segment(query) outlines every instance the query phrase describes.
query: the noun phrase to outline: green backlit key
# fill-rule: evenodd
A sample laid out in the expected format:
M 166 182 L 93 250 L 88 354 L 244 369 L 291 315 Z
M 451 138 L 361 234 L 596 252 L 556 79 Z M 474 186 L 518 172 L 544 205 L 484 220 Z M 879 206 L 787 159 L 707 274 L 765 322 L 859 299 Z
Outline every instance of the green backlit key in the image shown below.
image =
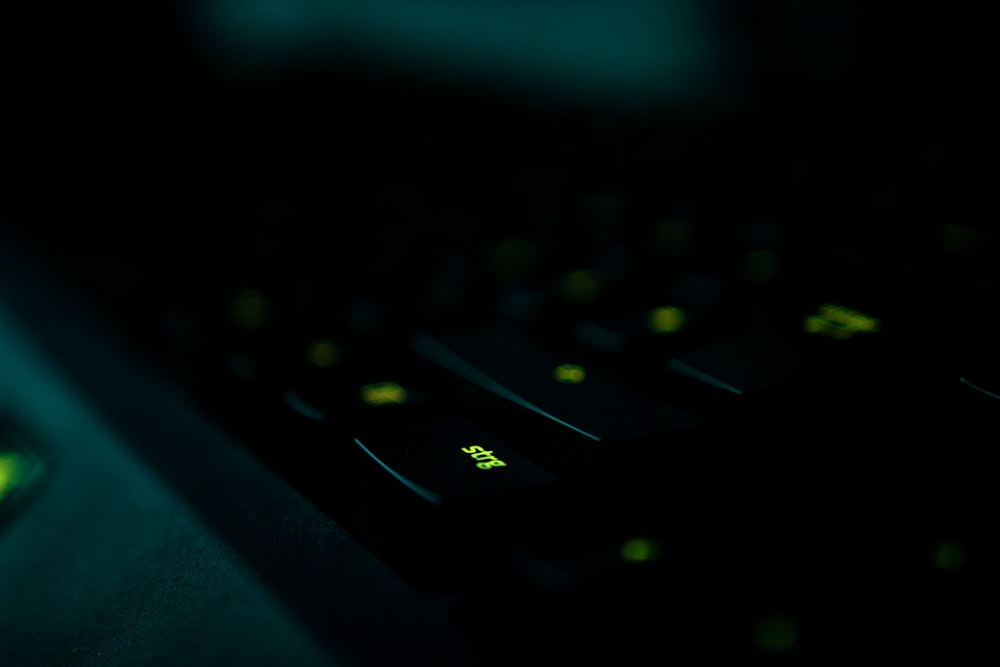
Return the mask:
M 398 430 L 356 437 L 355 444 L 403 485 L 433 504 L 442 505 L 466 499 L 501 495 L 517 490 L 552 483 L 555 477 L 524 458 L 508 447 L 465 420 L 450 419 Z

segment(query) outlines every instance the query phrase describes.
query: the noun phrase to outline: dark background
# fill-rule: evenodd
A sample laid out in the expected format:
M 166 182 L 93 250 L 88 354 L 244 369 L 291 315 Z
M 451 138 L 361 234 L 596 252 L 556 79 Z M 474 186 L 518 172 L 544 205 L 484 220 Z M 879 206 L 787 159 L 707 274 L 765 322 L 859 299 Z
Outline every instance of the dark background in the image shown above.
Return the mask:
M 420 287 L 457 254 L 477 264 L 501 238 L 541 239 L 558 271 L 584 267 L 614 242 L 641 248 L 651 224 L 676 216 L 696 219 L 705 240 L 703 267 L 745 241 L 744 230 L 760 217 L 780 219 L 800 268 L 838 239 L 864 239 L 880 249 L 922 251 L 943 222 L 958 222 L 973 230 L 994 228 L 993 175 L 992 26 L 981 7 L 949 5 L 791 0 L 705 3 L 707 67 L 691 62 L 695 86 L 637 78 L 608 92 L 577 73 L 539 83 L 519 68 L 451 68 L 471 54 L 460 49 L 442 59 L 414 60 L 355 34 L 343 49 L 280 56 L 269 47 L 224 58 L 219 33 L 205 32 L 201 3 L 145 3 L 141 6 L 52 8 L 24 3 L 0 9 L 3 123 L 0 127 L 0 238 L 39 272 L 0 267 L 0 276 L 22 315 L 44 310 L 46 291 L 32 279 L 44 274 L 71 288 L 80 310 L 109 315 L 128 332 L 162 338 L 164 315 L 192 315 L 209 355 L 228 300 L 240 288 L 253 285 L 280 302 L 320 314 L 358 291 L 379 295 L 401 285 Z M 66 363 L 90 399 L 211 527 L 183 523 L 184 546 L 210 533 L 221 538 L 334 652 L 343 645 L 363 664 L 393 652 L 383 641 L 387 609 L 401 628 L 437 602 L 414 595 L 323 515 L 203 431 L 189 407 L 170 409 L 157 384 L 140 385 L 123 371 L 111 338 L 76 332 L 77 317 L 37 316 L 39 341 Z M 161 563 L 200 576 L 204 553 L 158 551 L 165 531 L 142 512 L 129 512 L 134 490 L 128 483 L 93 495 L 137 526 L 137 537 L 111 527 L 94 539 L 89 523 L 73 521 L 76 498 L 130 458 L 116 448 L 78 448 L 74 432 L 50 447 L 63 455 L 47 514 L 80 531 L 74 545 L 103 553 L 64 585 L 77 592 L 62 619 L 48 613 L 65 595 L 60 579 L 28 600 L 41 623 L 15 628 L 23 655 L 71 656 L 76 647 L 116 646 L 122 662 L 135 656 L 107 630 L 135 626 L 161 661 L 176 638 L 198 636 L 184 591 L 210 589 L 220 602 L 203 613 L 236 633 L 249 626 L 228 622 L 230 584 L 199 580 L 190 590 L 169 586 L 149 615 L 139 613 L 160 584 Z M 413 626 L 407 639 L 447 653 L 448 616 L 439 609 L 424 619 L 440 636 Z M 27 374 L 24 386 L 7 377 L 9 395 L 22 396 L 37 424 L 47 424 L 46 398 Z M 203 660 L 224 651 L 208 632 L 189 654 Z M 135 597 L 119 597 L 121 564 L 127 565 Z M 151 503 L 168 528 L 188 520 Z M 25 563 L 34 561 L 37 542 L 20 534 Z M 552 3 L 571 27 L 575 3 Z M 92 595 L 102 596 L 106 616 L 91 615 Z M 120 560 L 120 545 L 150 556 Z M 985 257 L 970 252 L 948 259 L 959 264 Z M 332 596 L 361 600 L 357 605 L 328 604 Z M 278 653 L 287 645 L 264 637 L 260 642 Z M 57 552 L 31 572 L 40 580 Z M 229 573 L 229 552 L 212 561 Z M 35 521 L 35 536 L 51 533 L 50 525 Z M 36 589 L 29 576 L 17 590 Z M 616 3 L 627 15 L 637 3 Z M 448 2 L 427 0 L 428 11 Z M 596 43 L 589 56 L 603 62 Z
M 918 146 L 941 143 L 967 179 L 979 182 L 978 166 L 990 152 L 990 29 L 981 12 L 955 4 L 914 6 L 829 0 L 804 6 L 791 2 L 706 2 L 708 52 L 719 54 L 718 63 L 700 81 L 707 85 L 662 99 L 638 83 L 611 96 L 560 93 L 556 84 L 545 94 L 515 77 L 485 74 L 441 76 L 434 63 L 409 68 L 363 44 L 343 51 L 306 53 L 290 59 L 236 56 L 237 67 L 228 66 L 213 43 L 219 36 L 202 31 L 197 3 L 155 3 L 139 8 L 76 8 L 50 12 L 20 3 L 3 11 L 4 158 L 3 198 L 14 224 L 46 225 L 85 237 L 112 229 L 117 240 L 142 245 L 148 230 L 168 249 L 185 228 L 197 227 L 199 235 L 220 224 L 216 215 L 198 217 L 198 198 L 226 186 L 261 193 L 246 180 L 257 177 L 279 190 L 292 180 L 296 199 L 332 208 L 337 238 L 354 238 L 357 221 L 372 204 L 373 190 L 400 182 L 449 206 L 451 198 L 481 193 L 496 203 L 513 185 L 516 170 L 546 159 L 550 165 L 577 164 L 583 177 L 617 186 L 640 179 L 673 189 L 675 173 L 697 184 L 722 162 L 741 178 L 786 149 L 822 161 L 814 144 L 846 131 L 854 140 L 841 148 L 852 167 L 902 169 Z M 242 215 L 238 225 L 246 230 L 258 224 Z M 180 243 L 183 252 L 194 251 L 191 240 Z M 246 204 L 246 192 L 229 196 Z

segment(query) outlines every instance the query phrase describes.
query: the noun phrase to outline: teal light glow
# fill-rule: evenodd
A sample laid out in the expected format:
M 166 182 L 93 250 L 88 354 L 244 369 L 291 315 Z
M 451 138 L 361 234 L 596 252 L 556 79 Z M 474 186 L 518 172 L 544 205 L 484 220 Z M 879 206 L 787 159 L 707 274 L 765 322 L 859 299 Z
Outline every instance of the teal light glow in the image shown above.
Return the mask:
M 986 390 L 974 384 L 963 377 L 964 378 L 960 378 L 960 382 L 981 393 L 992 398 L 1000 399 L 1000 395 Z
M 190 3 L 189 18 L 193 32 L 222 63 L 255 71 L 291 63 L 338 59 L 348 62 L 361 58 L 445 78 L 459 78 L 496 86 L 526 88 L 554 94 L 643 102 L 663 99 L 680 102 L 716 95 L 728 54 L 712 14 L 692 0 L 632 0 L 618 3 L 588 0 L 509 3 L 501 0 L 412 2 L 405 0 L 202 0 Z
M 431 503 L 439 506 L 444 500 L 442 496 L 412 481 L 406 477 L 400 474 L 384 462 L 359 440 L 355 437 L 354 442 L 380 466 L 408 488 Z

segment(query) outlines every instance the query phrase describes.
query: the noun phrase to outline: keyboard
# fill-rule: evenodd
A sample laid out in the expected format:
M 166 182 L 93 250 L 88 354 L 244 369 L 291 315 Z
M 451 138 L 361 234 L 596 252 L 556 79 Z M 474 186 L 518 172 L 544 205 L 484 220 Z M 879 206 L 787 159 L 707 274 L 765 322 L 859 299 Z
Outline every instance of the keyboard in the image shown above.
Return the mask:
M 1000 368 L 995 347 L 999 241 L 977 122 L 930 122 L 938 108 L 900 124 L 895 104 L 868 87 L 800 102 L 641 110 L 530 102 L 516 96 L 337 71 L 335 93 L 317 87 L 317 72 L 190 95 L 205 106 L 181 111 L 157 136 L 113 147 L 116 164 L 67 180 L 54 200 L 17 199 L 5 212 L 3 261 L 10 344 L 0 405 L 10 423 L 0 441 L 0 519 L 10 503 L 10 554 L 33 544 L 24 531 L 80 467 L 111 459 L 162 492 L 185 540 L 220 540 L 223 555 L 137 550 L 162 538 L 161 520 L 122 514 L 137 533 L 104 535 L 123 555 L 146 552 L 145 582 L 178 579 L 213 592 L 206 608 L 169 586 L 163 598 L 124 597 L 94 621 L 60 616 L 60 648 L 39 649 L 37 635 L 11 627 L 34 614 L 0 616 L 0 650 L 29 661 L 103 649 L 123 662 L 197 636 L 182 660 L 202 664 L 235 659 L 277 664 L 283 650 L 307 664 L 496 665 L 592 659 L 707 665 L 972 656 L 987 642 L 994 489 L 988 451 L 1000 411 Z M 45 380 L 86 404 L 110 443 L 88 450 L 57 444 L 53 395 L 34 378 L 32 343 L 66 381 Z M 209 618 L 220 634 L 206 637 L 181 620 L 262 607 L 261 617 Z M 58 585 L 93 595 L 94 570 L 80 565 Z M 145 604 L 155 605 L 158 622 L 129 635 Z M 154 501 L 124 481 L 117 504 Z M 224 577 L 208 583 L 198 568 L 219 566 Z M 98 538 L 81 528 L 74 540 L 93 545 Z

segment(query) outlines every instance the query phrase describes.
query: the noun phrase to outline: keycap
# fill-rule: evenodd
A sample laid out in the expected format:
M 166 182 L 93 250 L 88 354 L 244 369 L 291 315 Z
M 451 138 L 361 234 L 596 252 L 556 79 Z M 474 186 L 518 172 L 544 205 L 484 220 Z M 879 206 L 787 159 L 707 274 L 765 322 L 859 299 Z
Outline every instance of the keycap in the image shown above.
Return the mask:
M 631 390 L 615 380 L 606 368 L 590 363 L 591 359 L 584 351 L 570 349 L 560 353 L 542 346 L 523 331 L 505 322 L 436 338 L 428 335 L 417 336 L 412 343 L 414 351 L 437 367 L 465 381 L 469 392 L 484 391 L 491 395 L 592 442 L 628 440 L 694 428 L 704 423 L 701 419 L 667 402 Z
M 466 420 L 451 419 L 383 433 L 362 434 L 354 439 L 356 445 L 398 482 L 429 503 L 440 505 L 486 496 L 495 496 L 538 485 L 553 483 L 556 478 Z
M 745 330 L 675 356 L 668 361 L 668 370 L 733 394 L 751 393 L 764 390 L 815 370 L 823 361 L 830 348 L 830 342 L 824 334 L 810 335 L 803 324 L 810 316 L 807 310 L 793 309 L 768 318 Z M 815 327 L 829 327 L 833 336 L 840 336 L 842 329 L 817 316 Z
M 695 346 L 671 357 L 664 363 L 669 374 L 659 386 L 662 391 L 681 405 L 702 414 L 717 416 L 732 409 L 756 411 L 764 405 L 779 409 L 792 400 L 800 407 L 820 409 L 831 400 L 859 402 L 901 379 L 890 372 L 906 360 L 905 333 L 891 320 L 886 321 L 869 310 L 863 311 L 830 300 L 810 303 L 790 303 L 760 310 L 748 324 L 719 339 Z M 788 414 L 777 422 L 789 424 Z
M 328 442 L 331 449 L 346 445 L 353 449 L 332 453 L 320 462 L 327 474 L 321 476 L 316 497 L 319 504 L 418 587 L 452 591 L 501 578 L 506 565 L 503 560 L 504 546 L 528 534 L 552 528 L 560 515 L 551 509 L 552 502 L 562 498 L 558 479 L 473 423 L 457 416 L 423 422 L 420 415 L 411 414 L 413 425 L 380 430 L 374 423 L 349 443 Z

